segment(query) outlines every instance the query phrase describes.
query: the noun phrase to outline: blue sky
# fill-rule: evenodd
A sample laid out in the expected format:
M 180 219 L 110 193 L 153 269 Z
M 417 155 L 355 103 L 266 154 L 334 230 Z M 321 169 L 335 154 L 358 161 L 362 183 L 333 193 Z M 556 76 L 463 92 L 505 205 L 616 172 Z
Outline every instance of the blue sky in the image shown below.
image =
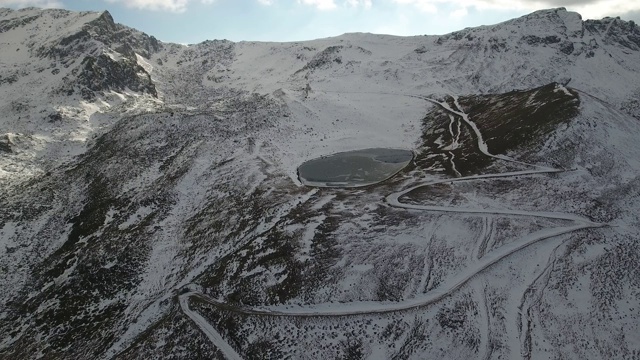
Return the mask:
M 210 39 L 270 41 L 298 41 L 339 35 L 348 32 L 366 32 L 402 35 L 442 34 L 467 27 L 492 24 L 529 13 L 538 9 L 563 6 L 582 14 L 584 18 L 601 18 L 605 16 L 620 16 L 626 20 L 634 20 L 640 23 L 640 0 L 311 0 L 0 0 L 0 6 L 16 7 L 29 6 L 56 7 L 74 10 L 109 10 L 116 21 L 143 31 L 165 42 L 194 43 Z

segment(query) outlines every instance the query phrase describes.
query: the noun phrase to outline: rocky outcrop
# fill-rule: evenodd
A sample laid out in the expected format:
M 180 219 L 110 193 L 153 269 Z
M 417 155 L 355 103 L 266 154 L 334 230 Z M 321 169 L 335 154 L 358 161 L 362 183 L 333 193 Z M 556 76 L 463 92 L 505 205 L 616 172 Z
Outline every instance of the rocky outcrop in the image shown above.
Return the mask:
M 120 92 L 130 90 L 141 93 L 147 93 L 157 97 L 157 93 L 156 88 L 149 74 L 139 65 L 126 58 L 119 61 L 115 61 L 108 56 L 103 54 L 96 57 L 88 56 L 82 61 L 82 69 L 78 77 L 78 85 L 81 86 L 80 92 L 85 100 L 90 100 L 94 98 L 96 92 L 100 92 L 112 90 Z
M 136 53 L 146 58 L 150 58 L 151 54 L 156 53 L 162 48 L 162 44 L 154 37 L 125 26 L 115 23 L 110 13 L 105 11 L 96 19 L 90 22 L 86 25 L 86 29 L 92 36 L 95 39 L 110 47 L 124 55 L 129 56 Z
M 586 31 L 592 34 L 601 36 L 604 38 L 604 42 L 626 48 L 635 51 L 640 51 L 640 27 L 632 21 L 625 21 L 618 18 L 612 18 L 608 17 L 601 20 L 587 20 L 584 24 Z

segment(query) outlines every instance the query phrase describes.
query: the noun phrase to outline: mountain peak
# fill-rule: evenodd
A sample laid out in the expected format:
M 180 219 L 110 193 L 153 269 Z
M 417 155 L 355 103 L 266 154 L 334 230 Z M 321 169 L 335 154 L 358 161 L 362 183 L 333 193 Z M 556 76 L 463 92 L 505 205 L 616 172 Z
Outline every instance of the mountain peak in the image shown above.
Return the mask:
M 97 26 L 109 31 L 114 31 L 118 28 L 112 16 L 109 12 L 105 10 L 105 11 L 101 12 L 99 16 L 94 20 L 91 21 L 90 24 Z
M 507 21 L 506 23 L 518 25 L 525 24 L 530 31 L 532 30 L 543 33 L 565 34 L 568 36 L 574 36 L 582 31 L 582 16 L 576 12 L 568 11 L 563 7 L 550 9 L 540 10 L 510 21 Z

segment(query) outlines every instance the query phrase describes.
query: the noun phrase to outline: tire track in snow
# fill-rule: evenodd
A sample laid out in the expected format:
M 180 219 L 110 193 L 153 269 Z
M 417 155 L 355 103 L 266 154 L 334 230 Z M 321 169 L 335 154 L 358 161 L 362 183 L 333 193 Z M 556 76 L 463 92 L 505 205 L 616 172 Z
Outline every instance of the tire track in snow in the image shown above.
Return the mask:
M 449 130 L 452 140 L 451 144 L 443 148 L 443 150 L 454 150 L 458 148 L 459 148 L 460 125 L 459 121 L 457 121 L 453 115 L 449 114 L 450 121 L 449 126 Z M 454 131 L 454 123 L 456 126 L 456 131 Z
M 476 259 L 480 259 L 484 254 L 488 248 L 489 242 L 493 235 L 493 231 L 492 227 L 494 222 L 486 215 L 482 220 L 481 229 L 481 233 L 479 238 L 478 245 L 474 249 L 472 258 Z
M 459 139 L 459 127 L 458 130 L 458 135 L 454 134 L 454 123 L 458 123 L 453 115 L 449 114 L 450 121 L 449 124 L 449 130 L 451 137 L 451 144 L 447 146 L 442 148 L 444 150 L 448 150 L 450 165 L 451 163 L 452 170 L 456 175 L 456 177 L 462 177 L 461 173 L 457 169 L 455 163 L 455 154 L 452 152 L 459 147 L 458 137 Z
M 546 266 L 538 276 L 534 279 L 529 284 L 523 292 L 517 307 L 517 315 L 515 323 L 517 328 L 510 336 L 517 336 L 517 339 L 511 338 L 509 344 L 514 348 L 519 345 L 520 356 L 524 359 L 531 359 L 532 355 L 532 326 L 533 318 L 532 309 L 541 303 L 544 292 L 548 286 L 551 277 L 551 273 L 558 259 L 558 249 L 563 245 L 561 244 L 554 248 L 549 257 Z
M 457 177 L 461 177 L 462 175 L 457 169 L 455 163 L 455 156 L 453 152 L 451 150 L 449 153 L 450 157 L 449 158 L 452 168 L 453 172 L 455 173 Z
M 480 344 L 478 344 L 478 355 L 484 354 L 482 356 L 478 356 L 478 359 L 486 360 L 490 359 L 494 349 L 493 338 L 491 326 L 491 318 L 486 291 L 486 282 L 482 279 L 479 281 L 475 281 L 472 286 L 474 297 L 477 304 L 477 308 L 479 321 L 478 321 L 480 337 Z

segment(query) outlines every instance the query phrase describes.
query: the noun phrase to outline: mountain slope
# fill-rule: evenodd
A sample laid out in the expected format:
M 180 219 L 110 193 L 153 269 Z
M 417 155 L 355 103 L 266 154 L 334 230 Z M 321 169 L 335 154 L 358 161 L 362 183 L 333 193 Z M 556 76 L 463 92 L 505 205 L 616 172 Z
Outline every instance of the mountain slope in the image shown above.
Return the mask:
M 640 92 L 640 29 L 632 23 L 612 18 L 582 21 L 579 15 L 562 9 L 545 10 L 503 23 L 439 36 L 399 37 L 358 33 L 294 44 L 212 41 L 187 46 L 167 43 L 113 22 L 109 14 L 32 9 L 0 11 L 0 43 L 19 50 L 0 54 L 0 106 L 0 202 L 0 285 L 0 358 L 433 358 L 632 358 L 638 355 L 640 254 L 637 212 L 640 202 L 637 96 Z M 301 185 L 295 171 L 303 161 L 331 153 L 371 147 L 412 148 L 415 160 L 393 179 L 361 189 L 309 188 Z
M 0 33 L 3 50 L 2 65 L 0 72 L 0 110 L 4 114 L 0 122 L 1 141 L 4 151 L 0 180 L 3 184 L 47 171 L 49 166 L 54 167 L 83 151 L 87 140 L 100 128 L 112 124 L 115 120 L 103 115 L 106 109 L 119 104 L 138 93 L 156 94 L 155 86 L 145 68 L 139 64 L 138 55 L 148 56 L 149 52 L 158 50 L 160 45 L 158 41 L 143 34 L 114 23 L 109 13 L 77 13 L 61 10 L 42 10 L 30 8 L 15 11 L 3 8 L 1 14 Z

